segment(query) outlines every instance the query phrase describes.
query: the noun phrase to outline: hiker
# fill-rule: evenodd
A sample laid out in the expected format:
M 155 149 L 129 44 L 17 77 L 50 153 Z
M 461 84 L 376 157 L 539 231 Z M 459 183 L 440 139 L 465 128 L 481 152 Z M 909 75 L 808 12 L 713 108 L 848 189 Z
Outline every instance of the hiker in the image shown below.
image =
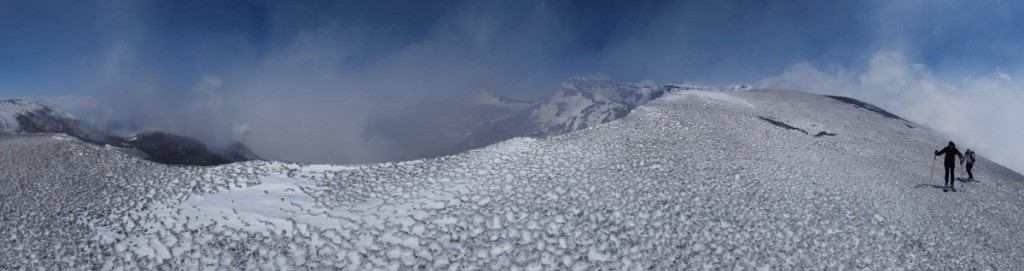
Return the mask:
M 973 176 L 972 169 L 974 164 L 976 160 L 975 156 L 975 152 L 968 148 L 964 154 L 964 155 L 965 156 L 960 159 L 960 163 L 963 164 L 966 160 L 966 170 L 969 175 L 969 180 L 974 181 Z
M 950 189 L 955 192 L 954 183 L 955 179 L 954 172 L 956 157 L 964 158 L 960 151 L 955 148 L 954 142 L 950 141 L 947 147 L 946 147 L 940 151 L 936 149 L 935 154 L 936 156 L 945 155 L 944 165 L 945 171 L 944 179 L 946 186 Z

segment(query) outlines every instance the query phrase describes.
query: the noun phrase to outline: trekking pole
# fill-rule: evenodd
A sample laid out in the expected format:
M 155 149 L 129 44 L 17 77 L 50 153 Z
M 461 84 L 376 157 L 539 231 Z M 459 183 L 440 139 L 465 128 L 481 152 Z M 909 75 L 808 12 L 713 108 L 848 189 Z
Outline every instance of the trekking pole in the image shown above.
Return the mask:
M 936 160 L 935 156 L 933 156 L 933 163 L 931 163 L 931 171 L 929 179 L 929 181 L 933 181 L 934 169 L 935 162 Z

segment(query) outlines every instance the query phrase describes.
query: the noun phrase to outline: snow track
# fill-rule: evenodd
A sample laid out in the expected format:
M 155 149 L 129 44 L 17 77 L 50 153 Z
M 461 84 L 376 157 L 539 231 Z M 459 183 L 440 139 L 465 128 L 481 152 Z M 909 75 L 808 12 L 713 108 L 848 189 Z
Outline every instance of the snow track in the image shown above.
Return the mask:
M 275 162 L 245 162 L 216 167 L 169 167 L 128 157 L 118 152 L 52 136 L 0 137 L 0 225 L 0 242 L 11 249 L 0 250 L 0 269 L 37 268 L 64 269 L 191 269 L 225 267 L 243 269 L 485 269 L 489 270 L 614 269 L 1015 269 L 1022 265 L 1022 175 L 980 158 L 974 173 L 981 182 L 962 183 L 957 193 L 943 193 L 928 177 L 932 150 L 945 142 L 903 122 L 826 97 L 796 92 L 754 90 L 724 93 L 677 92 L 638 108 L 621 120 L 546 139 L 517 138 L 454 156 L 394 163 L 340 166 L 304 165 Z M 810 134 L 784 129 L 762 120 L 760 115 L 805 130 Z M 812 137 L 823 130 L 837 136 Z

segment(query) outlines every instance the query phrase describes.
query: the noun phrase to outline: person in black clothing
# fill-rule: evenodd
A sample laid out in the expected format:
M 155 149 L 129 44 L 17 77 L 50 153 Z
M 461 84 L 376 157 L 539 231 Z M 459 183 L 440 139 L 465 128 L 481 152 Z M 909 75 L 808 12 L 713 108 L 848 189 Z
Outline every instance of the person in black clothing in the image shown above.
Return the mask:
M 956 191 L 954 187 L 954 181 L 955 179 L 954 172 L 956 157 L 964 158 L 960 151 L 955 148 L 955 144 L 951 141 L 950 141 L 947 147 L 946 147 L 940 151 L 936 149 L 935 154 L 936 156 L 945 155 L 944 165 L 945 171 L 944 177 L 945 181 L 945 185 L 951 189 L 952 191 Z

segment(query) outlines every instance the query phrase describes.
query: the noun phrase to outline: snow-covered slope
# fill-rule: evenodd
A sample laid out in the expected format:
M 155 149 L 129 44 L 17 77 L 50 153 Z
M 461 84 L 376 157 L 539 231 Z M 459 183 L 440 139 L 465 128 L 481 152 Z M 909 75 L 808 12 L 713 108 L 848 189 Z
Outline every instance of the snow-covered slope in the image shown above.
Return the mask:
M 27 99 L 0 100 L 0 135 L 15 134 L 63 133 L 100 146 L 108 145 L 130 149 L 130 153 L 140 153 L 146 158 L 157 162 L 169 164 L 216 165 L 240 161 L 259 160 L 258 156 L 241 143 L 235 142 L 223 150 L 211 150 L 205 145 L 193 138 L 168 133 L 153 131 L 141 132 L 131 136 L 121 137 L 109 132 L 101 131 L 85 124 L 75 117 L 55 107 L 42 104 L 36 101 Z
M 1024 177 L 981 156 L 975 168 L 976 182 L 958 182 L 958 192 L 942 193 L 930 152 L 947 142 L 907 122 L 842 100 L 805 93 L 765 90 L 726 92 L 675 90 L 618 120 L 571 133 L 541 139 L 519 138 L 453 156 L 396 163 L 339 166 L 249 162 L 213 167 L 166 167 L 62 136 L 0 136 L 0 240 L 7 249 L 0 250 L 0 269 L 38 268 L 61 269 L 133 268 L 145 269 L 255 268 L 369 269 L 477 269 L 502 270 L 587 269 L 894 269 L 927 270 L 1016 269 L 1023 265 Z

